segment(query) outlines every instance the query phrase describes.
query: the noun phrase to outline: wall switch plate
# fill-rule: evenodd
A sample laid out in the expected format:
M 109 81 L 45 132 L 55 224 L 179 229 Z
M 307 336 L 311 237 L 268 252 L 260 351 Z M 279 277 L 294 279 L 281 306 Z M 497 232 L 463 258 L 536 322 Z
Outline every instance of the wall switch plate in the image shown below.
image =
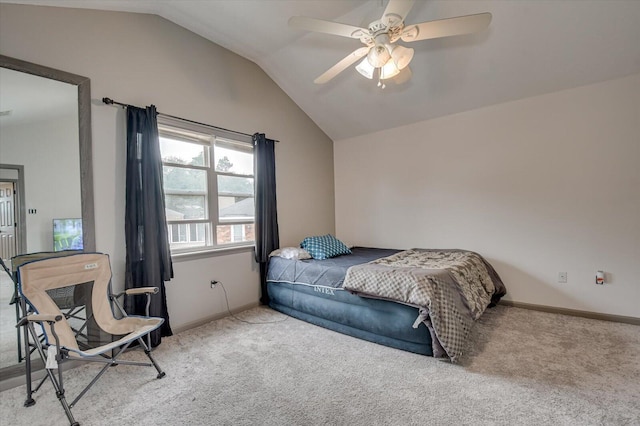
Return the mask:
M 559 272 L 558 275 L 558 283 L 567 283 L 567 272 Z

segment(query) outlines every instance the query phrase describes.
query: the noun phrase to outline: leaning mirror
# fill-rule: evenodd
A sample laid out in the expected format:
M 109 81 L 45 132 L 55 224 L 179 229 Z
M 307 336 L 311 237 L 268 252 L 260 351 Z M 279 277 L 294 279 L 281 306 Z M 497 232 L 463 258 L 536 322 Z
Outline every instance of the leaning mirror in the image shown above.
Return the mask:
M 18 254 L 81 248 L 86 251 L 95 251 L 92 160 L 91 155 L 91 117 L 90 80 L 85 77 L 0 55 L 0 254 L 7 265 L 12 257 Z M 22 375 L 23 368 L 19 361 L 15 323 L 16 307 L 11 303 L 14 295 L 13 281 L 4 271 L 0 271 L 0 381 Z

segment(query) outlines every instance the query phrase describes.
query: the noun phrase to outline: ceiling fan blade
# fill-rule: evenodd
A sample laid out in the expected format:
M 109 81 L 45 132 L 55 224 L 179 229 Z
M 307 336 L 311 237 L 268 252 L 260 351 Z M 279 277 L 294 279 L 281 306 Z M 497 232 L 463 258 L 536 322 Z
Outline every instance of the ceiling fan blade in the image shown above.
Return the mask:
M 314 80 L 314 83 L 319 84 L 323 84 L 334 78 L 336 76 L 358 60 L 363 57 L 367 54 L 370 48 L 368 47 L 361 47 L 351 53 L 336 64 L 324 73 Z
M 485 13 L 464 16 L 425 22 L 408 26 L 402 31 L 401 39 L 406 42 L 411 42 L 421 40 L 438 38 L 473 33 L 484 29 L 489 25 L 492 16 L 489 12 Z
M 304 30 L 324 33 L 359 39 L 363 36 L 369 34 L 369 31 L 366 29 L 350 25 L 340 23 L 301 16 L 294 16 L 289 19 L 288 23 L 290 27 Z
M 404 21 L 407 15 L 413 6 L 416 0 L 389 0 L 389 1 L 382 16 L 381 21 L 388 27 L 386 28 L 392 27 Z

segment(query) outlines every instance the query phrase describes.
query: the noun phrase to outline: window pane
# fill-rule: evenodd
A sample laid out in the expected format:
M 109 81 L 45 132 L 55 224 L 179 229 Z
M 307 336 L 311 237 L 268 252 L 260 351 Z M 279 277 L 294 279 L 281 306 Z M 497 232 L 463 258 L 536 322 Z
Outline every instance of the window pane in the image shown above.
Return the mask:
M 165 192 L 174 191 L 182 191 L 197 192 L 202 193 L 207 191 L 207 172 L 204 170 L 199 170 L 179 167 L 163 166 L 163 185 Z
M 206 166 L 208 158 L 207 151 L 207 147 L 199 144 L 191 143 L 167 138 L 162 136 L 159 138 L 162 161 L 167 162 L 188 165 Z
M 186 242 L 186 238 L 187 226 L 186 224 L 179 224 L 181 225 L 177 225 L 178 229 L 178 242 Z
M 249 197 L 218 196 L 219 215 L 220 221 L 235 221 L 240 220 L 253 219 L 255 214 L 254 197 Z
M 207 217 L 205 206 L 206 206 L 206 196 L 202 195 L 167 195 L 165 197 L 166 217 L 167 221 L 197 219 L 206 219 Z
M 238 225 L 223 225 L 217 226 L 217 245 L 245 242 L 250 242 L 255 240 L 254 224 L 240 224 Z
M 207 244 L 208 224 L 200 223 L 189 223 L 185 224 L 173 224 L 168 226 L 170 246 L 172 250 L 179 249 L 184 249 L 201 247 L 205 247 Z
M 161 153 L 163 164 L 163 184 L 165 196 L 167 222 L 173 222 L 168 227 L 171 249 L 183 252 L 193 252 L 218 246 L 251 244 L 254 240 L 254 219 L 255 215 L 253 145 L 229 136 L 216 134 L 214 129 L 190 123 L 180 126 L 177 119 L 159 123 Z
M 254 189 L 254 179 L 250 178 L 230 176 L 218 176 L 217 180 L 218 184 L 218 195 L 253 197 Z
M 214 155 L 216 163 L 216 171 L 234 173 L 234 174 L 253 175 L 253 153 L 240 151 L 229 148 L 216 145 L 214 148 Z

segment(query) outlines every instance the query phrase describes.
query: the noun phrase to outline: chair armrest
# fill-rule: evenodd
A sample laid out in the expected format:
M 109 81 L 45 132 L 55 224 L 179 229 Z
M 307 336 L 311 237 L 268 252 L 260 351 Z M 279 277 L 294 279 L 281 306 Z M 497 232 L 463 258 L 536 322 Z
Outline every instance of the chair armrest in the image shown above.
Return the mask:
M 146 316 L 149 316 L 149 310 L 151 299 L 151 295 L 159 292 L 159 287 L 141 287 L 139 288 L 132 288 L 111 296 L 110 298 L 114 303 L 120 312 L 124 317 L 128 316 L 125 310 L 118 300 L 121 297 L 125 295 L 131 296 L 138 295 L 146 295 Z
M 38 323 L 48 322 L 50 325 L 51 332 L 55 340 L 56 353 L 60 353 L 60 343 L 59 338 L 55 330 L 55 323 L 63 319 L 63 315 L 41 314 L 29 314 L 20 321 L 16 326 L 17 328 L 21 325 L 26 322 L 40 322 Z M 55 364 L 55 367 L 50 367 L 47 359 L 47 368 L 57 368 L 57 364 Z M 63 358 L 58 358 L 58 355 L 56 355 L 56 360 L 60 360 Z
M 139 288 L 128 289 L 123 292 L 127 295 L 152 294 L 156 294 L 160 291 L 158 287 L 141 287 Z
M 50 315 L 40 314 L 31 314 L 26 317 L 27 320 L 31 322 L 56 322 L 62 320 L 63 316 L 61 315 L 54 315 L 48 314 Z
M 38 322 L 42 323 L 45 322 L 54 323 L 58 321 L 62 320 L 63 316 L 61 315 L 54 315 L 48 314 L 50 315 L 40 314 L 30 314 L 20 320 L 16 325 L 16 327 L 22 326 L 28 322 Z
M 113 295 L 112 298 L 117 299 L 125 295 L 135 295 L 148 294 L 146 295 L 156 294 L 160 291 L 158 287 L 141 287 L 139 288 L 135 288 L 126 290 Z

